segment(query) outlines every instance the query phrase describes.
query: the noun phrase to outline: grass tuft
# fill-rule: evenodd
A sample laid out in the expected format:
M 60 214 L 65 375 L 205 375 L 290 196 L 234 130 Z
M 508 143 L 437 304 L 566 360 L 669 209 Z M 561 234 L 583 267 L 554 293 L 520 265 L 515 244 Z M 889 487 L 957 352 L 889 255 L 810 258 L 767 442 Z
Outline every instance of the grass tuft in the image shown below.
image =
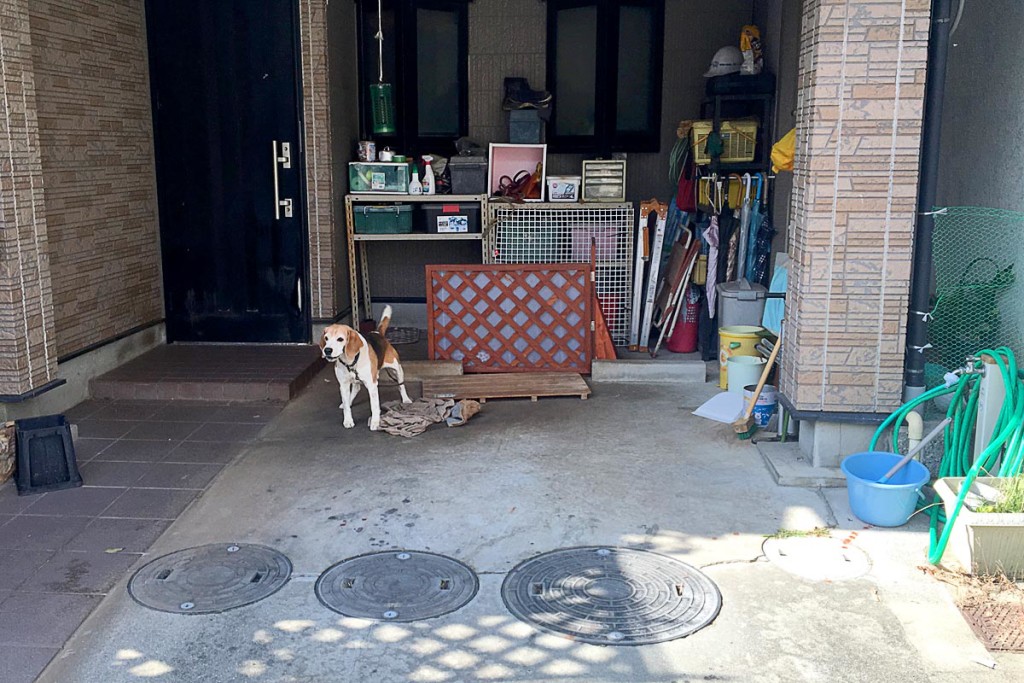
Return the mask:
M 997 487 L 1002 495 L 998 501 L 986 502 L 974 510 L 979 513 L 1024 513 L 1024 474 L 1002 480 Z

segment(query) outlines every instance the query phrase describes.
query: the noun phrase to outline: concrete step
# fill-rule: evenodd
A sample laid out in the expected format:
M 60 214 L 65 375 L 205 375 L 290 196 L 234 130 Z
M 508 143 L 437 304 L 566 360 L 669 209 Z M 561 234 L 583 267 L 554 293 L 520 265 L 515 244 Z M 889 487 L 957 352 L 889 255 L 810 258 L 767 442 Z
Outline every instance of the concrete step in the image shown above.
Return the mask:
M 704 383 L 707 379 L 707 364 L 700 360 L 651 360 L 596 360 L 592 361 L 591 379 L 596 382 L 632 382 L 655 383 Z
M 780 486 L 803 487 L 815 488 L 820 487 L 840 487 L 846 484 L 845 476 L 839 468 L 821 467 L 814 467 L 809 459 L 802 451 L 798 443 L 794 440 L 786 443 L 772 442 L 758 442 L 756 446 L 775 482 Z

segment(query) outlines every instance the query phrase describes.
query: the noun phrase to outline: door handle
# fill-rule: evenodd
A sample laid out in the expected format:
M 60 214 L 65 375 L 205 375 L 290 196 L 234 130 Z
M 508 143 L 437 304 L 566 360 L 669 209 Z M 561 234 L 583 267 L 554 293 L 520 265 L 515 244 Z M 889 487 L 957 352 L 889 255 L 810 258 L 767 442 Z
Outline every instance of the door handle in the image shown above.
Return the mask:
M 301 278 L 297 278 L 297 309 L 301 312 L 303 308 L 302 287 L 302 282 Z
M 289 218 L 293 217 L 293 200 L 290 198 L 281 199 L 280 194 L 278 170 L 279 164 L 282 168 L 291 169 L 291 155 L 289 142 L 280 142 L 280 154 L 277 140 L 272 140 L 273 163 L 272 161 L 273 174 L 274 208 L 275 220 L 280 220 L 281 216 L 281 210 L 283 207 L 285 217 Z

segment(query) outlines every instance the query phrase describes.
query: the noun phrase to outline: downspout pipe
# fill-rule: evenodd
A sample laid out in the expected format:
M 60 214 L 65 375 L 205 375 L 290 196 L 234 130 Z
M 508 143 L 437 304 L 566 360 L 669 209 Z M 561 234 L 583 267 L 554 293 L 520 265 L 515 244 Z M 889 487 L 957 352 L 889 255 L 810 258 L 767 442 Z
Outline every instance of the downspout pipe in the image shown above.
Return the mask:
M 952 0 L 933 0 L 932 5 L 923 120 L 912 274 L 905 357 L 904 402 L 909 401 L 925 392 L 924 368 L 925 364 L 924 348 L 928 341 L 928 325 L 924 314 L 931 310 L 931 295 L 934 217 L 930 214 L 935 205 L 941 137 L 941 123 L 951 24 Z

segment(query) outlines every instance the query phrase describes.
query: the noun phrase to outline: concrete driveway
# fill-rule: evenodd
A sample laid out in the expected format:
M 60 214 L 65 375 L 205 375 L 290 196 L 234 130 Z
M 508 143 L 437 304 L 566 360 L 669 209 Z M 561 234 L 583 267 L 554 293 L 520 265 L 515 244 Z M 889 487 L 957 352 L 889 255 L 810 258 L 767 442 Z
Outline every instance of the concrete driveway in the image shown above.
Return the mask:
M 821 491 L 776 487 L 750 442 L 739 442 L 729 428 L 693 417 L 689 411 L 715 391 L 709 385 L 596 384 L 590 400 L 493 401 L 464 428 L 437 427 L 411 440 L 367 431 L 365 393 L 353 430 L 343 430 L 333 376 L 326 371 L 279 415 L 157 542 L 147 558 L 182 548 L 216 542 L 260 543 L 282 551 L 294 563 L 293 577 L 281 591 L 253 605 L 214 615 L 182 616 L 151 611 L 133 602 L 122 585 L 115 588 L 45 671 L 41 681 L 387 681 L 577 681 L 584 682 L 781 681 L 1010 681 L 1024 678 L 1024 656 L 988 654 L 976 640 L 942 585 L 921 572 L 928 535 L 923 520 L 895 530 L 867 529 L 848 512 L 845 489 Z M 509 615 L 498 592 L 506 571 L 523 560 L 546 550 L 583 545 L 625 546 L 655 550 L 701 568 L 721 588 L 722 612 L 711 625 L 684 639 L 641 647 L 600 647 L 539 632 Z M 480 592 L 465 608 L 437 619 L 403 625 L 344 618 L 322 606 L 312 591 L 317 575 L 341 559 L 384 549 L 428 550 L 458 558 L 480 574 Z M 782 529 L 807 530 L 829 525 L 836 539 L 858 532 L 852 544 L 871 559 L 868 574 L 849 580 L 824 581 L 798 576 L 761 555 L 765 537 Z

